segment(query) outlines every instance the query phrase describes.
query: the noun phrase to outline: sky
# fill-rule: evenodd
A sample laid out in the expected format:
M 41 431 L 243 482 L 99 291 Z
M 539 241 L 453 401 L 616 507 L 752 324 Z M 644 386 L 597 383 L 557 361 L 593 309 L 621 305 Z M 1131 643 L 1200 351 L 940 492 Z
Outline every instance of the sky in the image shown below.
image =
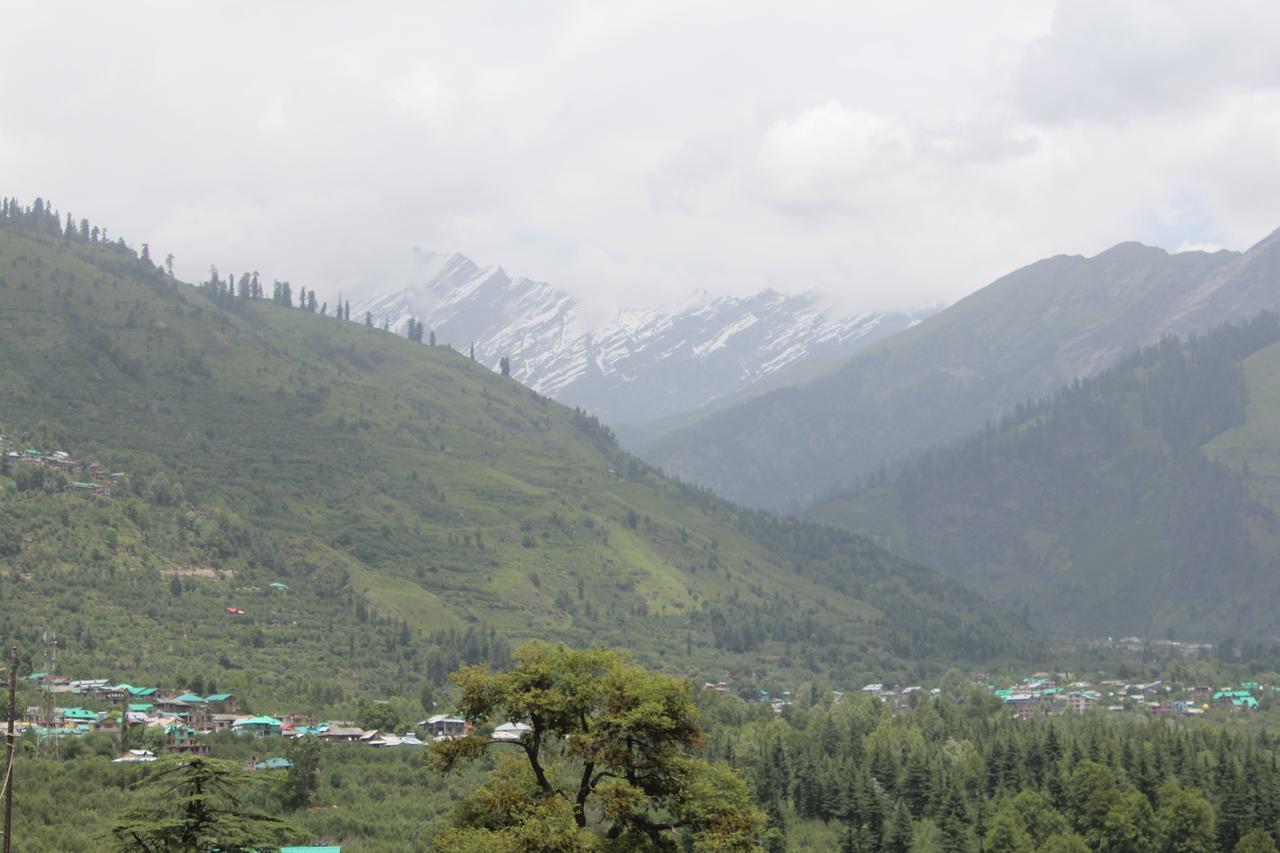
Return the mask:
M 680 300 L 691 292 L 816 291 L 848 311 L 946 304 L 1022 265 L 1053 254 L 1094 254 L 1127 239 L 1169 248 L 1246 248 L 1280 226 L 1280 4 L 1270 1 L 1023 0 L 763 3 L 752 0 L 497 3 L 480 0 L 405 3 L 237 2 L 22 3 L 2 0 L 0 34 L 0 193 L 28 200 L 41 195 L 159 257 L 172 252 L 182 279 L 254 270 L 333 297 L 382 291 L 413 279 L 412 247 L 451 252 L 561 286 L 602 310 Z

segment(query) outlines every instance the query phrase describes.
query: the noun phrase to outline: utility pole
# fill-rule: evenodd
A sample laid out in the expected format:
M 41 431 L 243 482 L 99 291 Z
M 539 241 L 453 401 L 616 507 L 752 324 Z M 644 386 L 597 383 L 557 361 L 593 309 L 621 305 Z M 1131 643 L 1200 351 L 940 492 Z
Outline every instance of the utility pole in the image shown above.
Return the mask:
M 7 715 L 6 756 L 4 784 L 4 808 L 3 853 L 11 853 L 12 825 L 12 812 L 15 714 L 17 670 L 17 646 L 12 646 L 10 656 Z

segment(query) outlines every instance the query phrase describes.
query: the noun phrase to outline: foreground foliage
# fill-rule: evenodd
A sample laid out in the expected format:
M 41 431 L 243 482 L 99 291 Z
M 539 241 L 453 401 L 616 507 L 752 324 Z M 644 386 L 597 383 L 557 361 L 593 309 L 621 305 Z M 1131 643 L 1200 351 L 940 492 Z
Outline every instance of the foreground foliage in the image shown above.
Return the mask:
M 501 719 L 528 721 L 528 730 L 511 742 L 495 741 L 484 733 L 440 743 L 431 752 L 436 765 L 445 771 L 492 748 L 516 748 L 525 760 L 501 760 L 489 781 L 470 796 L 457 815 L 457 826 L 435 839 L 436 849 L 446 851 L 493 849 L 532 850 L 634 849 L 644 841 L 652 849 L 677 849 L 677 838 L 684 835 L 699 850 L 755 850 L 764 816 L 751 806 L 747 786 L 728 768 L 690 755 L 703 743 L 687 681 L 632 665 L 614 651 L 577 651 L 546 644 L 529 644 L 516 651 L 516 667 L 504 674 L 473 666 L 454 676 L 461 688 L 460 709 L 465 719 L 480 727 Z

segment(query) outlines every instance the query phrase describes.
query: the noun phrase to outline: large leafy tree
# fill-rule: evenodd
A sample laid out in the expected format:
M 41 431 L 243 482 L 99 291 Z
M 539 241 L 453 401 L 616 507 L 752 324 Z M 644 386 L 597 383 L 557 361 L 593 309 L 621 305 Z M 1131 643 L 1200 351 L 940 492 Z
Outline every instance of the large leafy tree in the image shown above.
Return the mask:
M 262 777 L 241 769 L 236 763 L 199 756 L 174 756 L 158 760 L 137 786 L 137 801 L 111 824 L 109 835 L 115 849 L 123 851 L 176 851 L 238 853 L 275 849 L 297 835 L 297 830 L 284 821 L 258 812 L 247 805 L 246 796 L 263 784 Z
M 496 674 L 481 666 L 467 667 L 451 676 L 461 688 L 460 713 L 479 729 L 495 722 L 520 721 L 529 727 L 514 741 L 501 741 L 482 734 L 436 744 L 431 753 L 435 765 L 444 772 L 491 749 L 512 750 L 484 786 L 473 792 L 456 816 L 455 826 L 435 839 L 435 850 L 501 850 L 676 849 L 679 838 L 686 835 L 699 850 L 757 850 L 765 816 L 752 806 L 746 784 L 728 767 L 701 760 L 692 753 L 703 743 L 687 681 L 647 670 L 614 651 L 574 649 L 536 642 L 517 649 L 514 669 Z

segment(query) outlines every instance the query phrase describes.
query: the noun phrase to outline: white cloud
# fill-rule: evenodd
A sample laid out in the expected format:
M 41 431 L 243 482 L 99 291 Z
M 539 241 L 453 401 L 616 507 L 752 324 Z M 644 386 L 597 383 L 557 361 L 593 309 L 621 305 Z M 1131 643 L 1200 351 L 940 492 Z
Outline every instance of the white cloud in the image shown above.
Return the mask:
M 1280 195 L 1280 85 L 1274 53 L 1280 9 L 1268 2 L 1218 4 L 1025 0 L 989 2 L 803 2 L 780 7 L 719 0 L 612 5 L 567 0 L 545 4 L 238 4 L 198 7 L 156 2 L 120 8 L 85 3 L 29 5 L 6 16 L 0 46 L 13 73 L 0 76 L 0 192 L 39 195 L 178 259 L 180 274 L 198 277 L 212 261 L 225 271 L 254 269 L 326 292 L 381 286 L 404 275 L 411 245 L 464 253 L 584 293 L 601 307 L 677 299 L 692 290 L 818 289 L 851 308 L 884 307 L 954 299 L 1020 264 L 1057 252 L 1095 252 L 1124 239 L 1243 247 L 1280 224 L 1272 199 Z

